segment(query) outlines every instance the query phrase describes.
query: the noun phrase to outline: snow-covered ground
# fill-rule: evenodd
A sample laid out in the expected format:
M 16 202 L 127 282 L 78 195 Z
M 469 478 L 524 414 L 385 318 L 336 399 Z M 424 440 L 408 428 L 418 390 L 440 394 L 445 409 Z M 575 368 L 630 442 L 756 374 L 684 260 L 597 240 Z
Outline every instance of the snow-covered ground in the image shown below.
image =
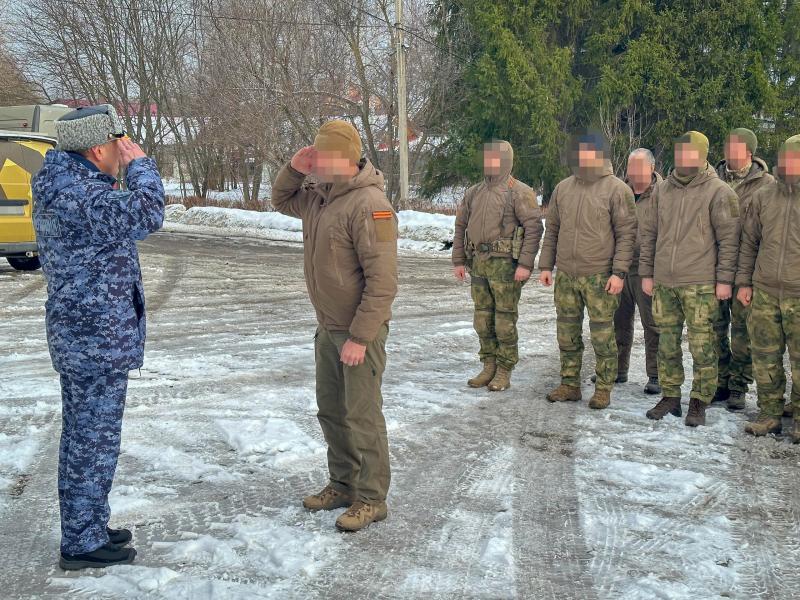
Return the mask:
M 708 428 L 689 429 L 672 416 L 657 424 L 643 418 L 653 400 L 640 393 L 645 378 L 640 337 L 634 351 L 630 383 L 618 386 L 608 411 L 590 411 L 586 405 L 549 405 L 543 396 L 559 379 L 552 292 L 534 283 L 525 286 L 520 314 L 521 360 L 510 391 L 500 394 L 466 388 L 465 380 L 478 368 L 468 286 L 452 281 L 448 261 L 437 254 L 406 253 L 401 261 L 401 284 L 388 346 L 389 360 L 384 389 L 393 471 L 389 520 L 357 535 L 340 535 L 333 527 L 336 514 L 308 514 L 300 506 L 300 497 L 325 483 L 325 449 L 315 416 L 313 353 L 314 317 L 304 289 L 300 248 L 295 244 L 239 236 L 239 229 L 209 228 L 216 236 L 183 224 L 184 231 L 156 235 L 140 245 L 148 304 L 149 334 L 145 367 L 131 376 L 119 470 L 112 496 L 113 524 L 132 527 L 139 556 L 135 565 L 68 574 L 56 569 L 58 534 L 55 471 L 60 412 L 57 379 L 49 364 L 43 324 L 44 285 L 40 273 L 17 273 L 0 263 L 0 409 L 0 597 L 194 600 L 283 598 L 632 598 L 800 598 L 800 450 L 782 437 L 754 440 L 741 429 L 756 407 L 750 395 L 746 416 L 711 408 Z M 586 353 L 584 396 L 590 395 L 591 351 Z
M 171 204 L 166 207 L 166 229 L 174 231 L 202 231 L 213 233 L 216 228 L 217 233 L 245 235 L 255 236 L 275 241 L 302 242 L 302 222 L 298 219 L 275 212 L 262 212 L 216 207 L 194 207 L 187 210 L 182 204 Z M 453 242 L 455 217 L 446 215 L 407 210 L 398 212 L 399 232 L 399 247 L 403 250 L 426 253 L 442 253 L 445 242 Z

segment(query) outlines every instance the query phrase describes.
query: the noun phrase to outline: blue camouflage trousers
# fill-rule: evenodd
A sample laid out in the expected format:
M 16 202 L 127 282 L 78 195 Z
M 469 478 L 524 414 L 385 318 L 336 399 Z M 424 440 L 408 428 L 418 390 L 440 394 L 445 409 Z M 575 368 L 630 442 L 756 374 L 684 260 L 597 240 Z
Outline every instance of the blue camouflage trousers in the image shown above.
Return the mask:
M 59 455 L 58 484 L 62 536 L 61 551 L 66 554 L 77 554 L 90 552 L 106 544 L 108 540 L 106 529 L 110 515 L 108 498 L 117 464 L 120 448 L 121 428 L 128 381 L 127 372 L 76 377 L 61 375 L 62 405 L 62 430 Z

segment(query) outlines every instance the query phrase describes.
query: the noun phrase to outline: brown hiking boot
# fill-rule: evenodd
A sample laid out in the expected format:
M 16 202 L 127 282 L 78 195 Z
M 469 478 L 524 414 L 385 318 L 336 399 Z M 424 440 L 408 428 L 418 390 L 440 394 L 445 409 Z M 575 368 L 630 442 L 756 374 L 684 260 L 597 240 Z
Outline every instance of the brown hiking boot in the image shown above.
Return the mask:
M 649 419 L 656 420 L 660 420 L 669 413 L 677 417 L 682 417 L 681 398 L 675 397 L 663 397 L 653 408 L 647 411 L 646 416 Z
M 610 403 L 611 392 L 607 390 L 596 390 L 589 402 L 589 407 L 593 409 L 604 409 L 608 407 Z
M 386 502 L 382 502 L 378 504 L 368 504 L 361 501 L 356 501 L 349 509 L 339 516 L 336 522 L 336 527 L 341 531 L 354 532 L 368 527 L 371 523 L 385 520 L 388 516 L 388 508 Z
M 328 511 L 351 506 L 355 500 L 352 495 L 339 492 L 330 485 L 328 485 L 322 491 L 317 494 L 308 496 L 303 500 L 303 505 L 306 509 L 314 512 L 323 510 Z
M 791 436 L 791 440 L 793 444 L 800 444 L 800 419 L 793 419 L 793 424 Z
M 547 395 L 546 399 L 551 402 L 577 402 L 582 399 L 581 388 L 562 384 L 552 392 Z
M 729 398 L 727 400 L 727 410 L 732 411 L 736 411 L 743 410 L 746 406 L 746 400 L 745 393 L 741 391 L 735 390 L 731 390 Z
M 786 417 L 793 418 L 794 413 L 794 409 L 792 404 L 793 403 L 789 402 L 784 405 L 783 414 L 783 416 Z
M 494 376 L 487 388 L 491 391 L 502 391 L 510 388 L 510 383 L 511 371 L 499 365 Z
M 689 409 L 685 421 L 686 426 L 693 427 L 701 426 L 706 424 L 705 414 L 707 405 L 698 399 L 692 398 L 690 400 Z
M 475 388 L 479 388 L 487 386 L 491 382 L 495 375 L 496 369 L 496 363 L 494 358 L 487 358 L 484 362 L 482 371 L 476 376 L 468 381 L 468 386 Z
M 761 412 L 756 419 L 745 424 L 745 430 L 746 432 L 756 436 L 764 436 L 771 433 L 778 434 L 782 432 L 782 425 L 781 418 L 771 415 Z

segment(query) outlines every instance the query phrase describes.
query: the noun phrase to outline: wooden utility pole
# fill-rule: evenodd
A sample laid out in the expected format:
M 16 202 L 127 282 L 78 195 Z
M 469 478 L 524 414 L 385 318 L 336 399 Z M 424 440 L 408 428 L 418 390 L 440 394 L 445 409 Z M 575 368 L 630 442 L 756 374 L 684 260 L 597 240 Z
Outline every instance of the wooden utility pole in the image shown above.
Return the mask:
M 406 207 L 409 197 L 409 171 L 407 117 L 407 99 L 406 68 L 403 29 L 403 11 L 402 0 L 395 0 L 395 10 L 396 14 L 395 33 L 397 71 L 397 114 L 398 126 L 400 194 L 398 205 L 401 209 Z

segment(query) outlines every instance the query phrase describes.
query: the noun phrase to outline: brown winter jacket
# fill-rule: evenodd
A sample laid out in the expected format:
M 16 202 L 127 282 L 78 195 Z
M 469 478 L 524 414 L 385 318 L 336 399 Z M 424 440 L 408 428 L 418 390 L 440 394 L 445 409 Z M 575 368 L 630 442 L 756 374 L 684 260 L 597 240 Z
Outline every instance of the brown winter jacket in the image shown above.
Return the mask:
M 733 284 L 736 272 L 740 229 L 738 196 L 719 176 L 709 164 L 685 186 L 672 174 L 655 187 L 647 210 L 640 225 L 641 250 L 639 272 L 642 278 L 654 278 L 656 282 L 667 287 L 680 287 L 721 283 Z
M 538 267 L 542 271 L 552 271 L 554 267 L 565 273 L 574 277 L 628 272 L 633 258 L 637 227 L 637 219 L 632 190 L 622 181 L 614 176 L 609 163 L 601 172 L 589 175 L 578 173 L 563 180 L 556 186 L 551 196 L 546 223 L 546 230 Z
M 383 175 L 367 160 L 362 160 L 358 174 L 347 182 L 332 184 L 304 184 L 305 176 L 287 164 L 279 173 L 273 186 L 272 205 L 281 213 L 302 219 L 304 246 L 304 268 L 307 287 L 321 327 L 334 331 L 349 331 L 352 340 L 365 345 L 376 337 L 381 326 L 391 320 L 391 307 L 397 292 L 397 218 L 385 195 Z
M 755 286 L 774 296 L 796 298 L 800 297 L 800 185 L 789 186 L 778 177 L 755 193 L 744 217 L 741 247 L 736 282 L 738 286 Z
M 517 227 L 522 226 L 525 232 L 518 264 L 529 269 L 533 269 L 543 230 L 541 214 L 534 191 L 528 186 L 511 177 L 513 162 L 513 148 L 506 142 L 499 142 L 501 146 L 501 173 L 497 176 L 487 176 L 484 181 L 469 188 L 457 212 L 452 257 L 454 266 L 466 265 L 465 236 L 474 247 L 500 240 L 510 241 Z M 475 248 L 474 253 L 502 257 L 511 257 L 511 251 L 483 251 Z
M 768 166 L 764 160 L 758 157 L 754 157 L 751 168 L 747 176 L 734 188 L 739 198 L 740 212 L 741 219 L 746 214 L 747 208 L 754 194 L 763 187 L 774 181 L 774 177 L 770 174 Z M 716 171 L 719 177 L 727 183 L 731 182 L 731 176 L 726 170 L 727 162 L 724 159 L 717 164 Z
M 663 180 L 662 176 L 658 173 L 654 171 L 653 175 L 651 185 L 641 194 L 639 198 L 635 200 L 636 211 L 638 224 L 641 224 L 642 219 L 647 210 L 650 205 L 650 200 L 655 186 Z M 640 251 L 640 245 L 639 236 L 637 230 L 637 237 L 634 248 L 634 256 L 628 273 L 633 275 L 638 274 L 638 270 Z M 626 184 L 633 189 L 629 181 L 626 179 Z

